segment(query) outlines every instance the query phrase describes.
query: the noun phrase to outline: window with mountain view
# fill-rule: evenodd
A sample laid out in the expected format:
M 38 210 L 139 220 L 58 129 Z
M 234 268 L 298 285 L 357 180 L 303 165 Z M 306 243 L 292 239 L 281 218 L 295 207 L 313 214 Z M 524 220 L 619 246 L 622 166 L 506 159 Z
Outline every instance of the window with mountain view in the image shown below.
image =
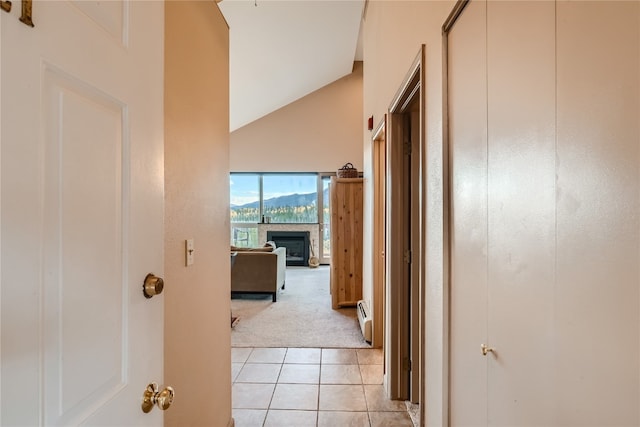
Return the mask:
M 230 196 L 231 214 L 230 219 L 232 223 L 256 223 L 260 222 L 260 175 L 256 174 L 233 174 L 230 179 Z
M 320 221 L 318 209 L 318 183 L 320 179 L 318 173 L 290 173 L 284 174 L 262 173 L 231 173 L 230 178 L 230 202 L 231 244 L 240 247 L 258 245 L 258 231 L 257 224 L 262 222 L 281 223 L 301 223 L 316 224 Z
M 263 214 L 271 223 L 318 223 L 318 197 L 317 193 L 318 179 L 318 174 L 264 174 L 263 179 Z
M 233 174 L 230 178 L 230 199 L 231 241 L 231 245 L 241 247 L 250 247 L 257 246 L 258 242 L 258 230 L 256 225 L 260 220 L 260 175 L 256 174 Z

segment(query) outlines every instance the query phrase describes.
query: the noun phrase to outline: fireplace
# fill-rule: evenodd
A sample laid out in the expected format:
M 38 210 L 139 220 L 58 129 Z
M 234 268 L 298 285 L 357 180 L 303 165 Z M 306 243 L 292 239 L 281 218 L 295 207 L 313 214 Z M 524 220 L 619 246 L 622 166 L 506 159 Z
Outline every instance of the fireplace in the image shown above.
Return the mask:
M 267 240 L 274 241 L 277 247 L 286 247 L 286 266 L 308 266 L 310 239 L 310 235 L 309 231 L 267 231 Z

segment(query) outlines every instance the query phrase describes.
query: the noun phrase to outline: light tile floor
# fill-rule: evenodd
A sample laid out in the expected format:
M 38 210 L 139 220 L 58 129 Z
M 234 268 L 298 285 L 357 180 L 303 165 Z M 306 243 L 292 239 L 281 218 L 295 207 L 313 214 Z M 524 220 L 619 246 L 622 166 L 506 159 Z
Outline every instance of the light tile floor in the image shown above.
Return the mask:
M 232 348 L 233 414 L 236 427 L 306 427 L 414 427 L 407 412 L 405 402 L 388 400 L 385 396 L 382 384 L 383 376 L 382 351 L 374 349 L 267 348 Z

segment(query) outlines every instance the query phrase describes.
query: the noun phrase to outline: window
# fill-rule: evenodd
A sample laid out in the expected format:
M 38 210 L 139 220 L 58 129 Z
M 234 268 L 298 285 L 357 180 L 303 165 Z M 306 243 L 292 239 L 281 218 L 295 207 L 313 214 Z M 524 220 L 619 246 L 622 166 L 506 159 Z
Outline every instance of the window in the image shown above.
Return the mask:
M 230 177 L 230 199 L 231 241 L 231 245 L 241 247 L 255 247 L 258 243 L 258 230 L 256 225 L 260 219 L 260 181 L 261 177 L 257 174 L 235 174 Z
M 316 173 L 231 173 L 230 178 L 230 202 L 231 244 L 240 247 L 258 246 L 258 231 L 257 224 L 264 222 L 277 223 L 298 223 L 317 224 L 326 220 L 319 215 L 326 215 L 323 209 L 318 209 L 319 198 L 318 187 L 322 188 L 322 177 Z
M 269 174 L 263 176 L 263 213 L 266 222 L 283 223 L 318 223 L 318 210 L 317 206 L 318 198 L 317 192 L 318 174 L 284 174 L 280 175 Z
M 233 174 L 230 179 L 230 198 L 231 214 L 230 219 L 232 223 L 258 223 L 260 219 L 260 176 L 256 174 Z

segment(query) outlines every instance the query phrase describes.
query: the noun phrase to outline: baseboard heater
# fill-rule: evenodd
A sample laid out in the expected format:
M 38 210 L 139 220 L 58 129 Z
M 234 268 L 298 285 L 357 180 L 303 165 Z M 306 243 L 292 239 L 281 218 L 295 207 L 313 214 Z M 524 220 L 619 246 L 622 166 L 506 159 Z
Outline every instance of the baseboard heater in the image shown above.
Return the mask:
M 369 310 L 368 306 L 364 300 L 357 301 L 356 307 L 358 319 L 362 333 L 364 338 L 367 342 L 371 343 L 372 339 L 372 329 L 371 314 Z

